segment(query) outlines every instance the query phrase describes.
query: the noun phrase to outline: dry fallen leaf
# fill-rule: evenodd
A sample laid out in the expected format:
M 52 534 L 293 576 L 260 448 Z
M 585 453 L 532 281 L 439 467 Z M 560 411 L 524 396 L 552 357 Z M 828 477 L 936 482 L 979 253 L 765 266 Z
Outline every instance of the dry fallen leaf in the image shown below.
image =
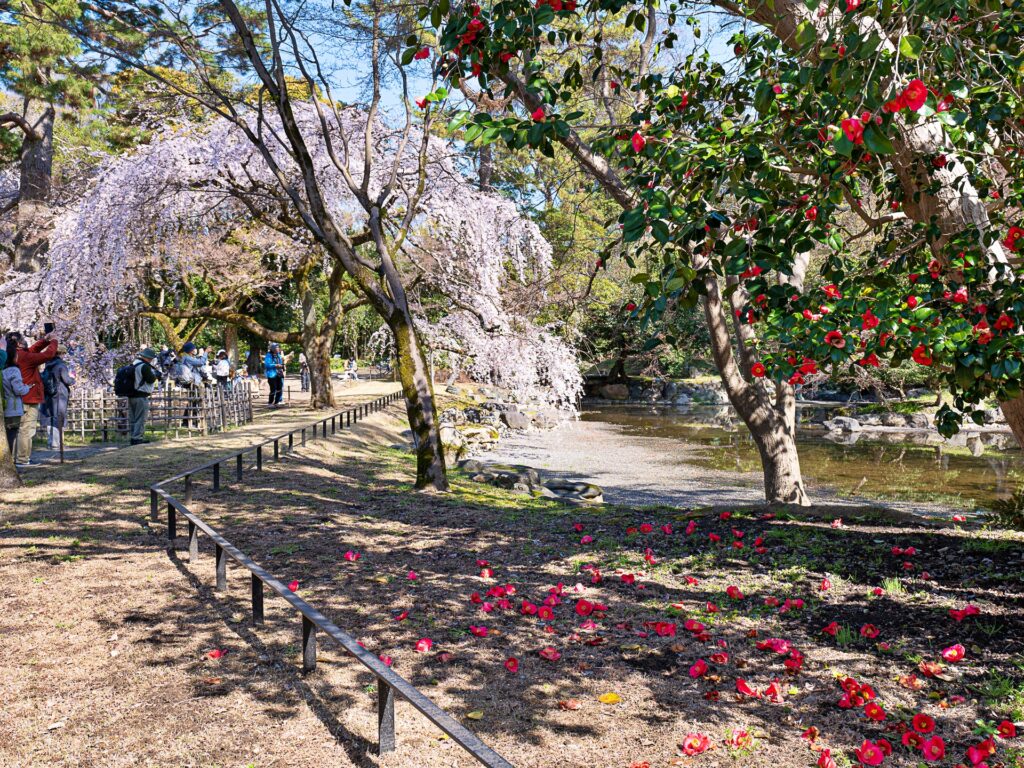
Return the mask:
M 569 699 L 567 700 L 559 701 L 558 705 L 560 709 L 568 711 L 572 711 L 577 710 L 582 706 L 580 701 L 576 699 Z
M 475 710 L 474 711 L 468 712 L 466 716 L 468 719 L 477 720 L 481 720 L 484 716 L 484 710 Z
M 608 704 L 615 704 L 621 702 L 621 697 L 617 694 L 613 692 L 609 692 L 600 695 L 598 699 L 601 703 Z

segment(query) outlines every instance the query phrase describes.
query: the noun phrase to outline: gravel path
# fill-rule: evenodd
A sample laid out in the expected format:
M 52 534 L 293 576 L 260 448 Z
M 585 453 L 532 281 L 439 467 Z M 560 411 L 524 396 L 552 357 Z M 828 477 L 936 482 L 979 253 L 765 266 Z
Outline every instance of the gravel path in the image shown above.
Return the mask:
M 763 502 L 761 476 L 750 473 L 729 473 L 698 467 L 685 460 L 699 451 L 697 447 L 666 438 L 631 436 L 621 426 L 595 421 L 572 421 L 548 431 L 532 432 L 503 437 L 496 449 L 478 457 L 484 461 L 523 464 L 546 471 L 553 476 L 585 480 L 603 487 L 606 502 L 621 504 L 646 505 L 666 504 L 681 507 L 702 506 L 730 506 Z

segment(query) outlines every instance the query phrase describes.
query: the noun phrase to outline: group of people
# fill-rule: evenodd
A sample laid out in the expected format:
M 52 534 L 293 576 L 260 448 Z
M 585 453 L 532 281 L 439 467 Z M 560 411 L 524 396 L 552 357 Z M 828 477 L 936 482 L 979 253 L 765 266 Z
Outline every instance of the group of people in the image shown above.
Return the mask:
M 71 389 L 76 381 L 72 370 L 63 357 L 66 353 L 49 327 L 34 343 L 17 331 L 0 337 L 0 364 L 6 437 L 17 466 L 27 466 L 31 461 L 33 439 L 40 425 L 48 429 L 50 449 L 57 447 L 62 436 Z M 212 359 L 206 350 L 190 342 L 184 344 L 179 355 L 165 345 L 158 352 L 150 346 L 140 350 L 130 364 L 118 370 L 114 380 L 115 393 L 127 398 L 128 431 L 132 446 L 148 442 L 144 436 L 150 398 L 161 381 L 173 382 L 179 387 L 190 389 L 214 383 L 228 392 L 250 380 L 259 392 L 261 374 L 267 379 L 269 390 L 268 404 L 274 408 L 282 406 L 285 371 L 294 354 L 283 354 L 279 344 L 272 342 L 262 360 L 255 349 L 249 351 L 245 366 L 234 367 L 225 349 L 220 349 Z M 310 367 L 305 354 L 299 353 L 299 372 L 302 392 L 310 391 Z M 351 358 L 346 365 L 345 377 L 358 378 L 356 360 Z M 199 417 L 191 405 L 183 417 L 185 425 Z
M 147 443 L 144 437 L 145 425 L 149 410 L 149 400 L 159 381 L 165 379 L 190 392 L 209 383 L 217 386 L 228 392 L 245 382 L 249 374 L 244 368 L 234 369 L 226 350 L 220 349 L 212 361 L 205 349 L 199 348 L 192 341 L 184 344 L 179 357 L 165 345 L 158 354 L 153 348 L 142 349 L 130 364 L 120 371 L 115 379 L 115 394 L 127 396 L 129 436 L 131 445 Z M 190 401 L 183 416 L 183 426 L 198 425 L 199 406 Z M 118 386 L 118 377 L 124 380 Z
M 17 467 L 24 467 L 31 463 L 34 436 L 41 424 L 47 429 L 51 450 L 59 446 L 71 391 L 76 379 L 64 358 L 66 351 L 59 344 L 52 331 L 46 331 L 33 343 L 20 332 L 12 332 L 0 338 L 0 367 L 2 371 L 2 388 L 5 431 L 8 446 Z

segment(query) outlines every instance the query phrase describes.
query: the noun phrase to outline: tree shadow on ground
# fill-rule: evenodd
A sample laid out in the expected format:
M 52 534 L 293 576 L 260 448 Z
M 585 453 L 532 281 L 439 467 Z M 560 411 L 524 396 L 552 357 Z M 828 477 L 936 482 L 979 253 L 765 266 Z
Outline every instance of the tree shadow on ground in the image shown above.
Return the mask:
M 407 461 L 395 452 L 379 452 L 376 461 L 338 460 L 327 450 L 290 461 L 287 471 L 262 475 L 228 500 L 202 495 L 203 512 L 236 544 L 283 579 L 298 578 L 304 596 L 374 651 L 394 656 L 398 671 L 457 715 L 479 710 L 488 714 L 470 725 L 486 739 L 502 745 L 547 744 L 555 737 L 602 745 L 645 731 L 677 732 L 682 724 L 719 733 L 738 724 L 772 734 L 789 722 L 793 732 L 771 738 L 751 765 L 793 759 L 793 749 L 806 748 L 795 725 L 817 724 L 834 741 L 860 745 L 854 735 L 880 736 L 887 731 L 835 706 L 840 693 L 835 672 L 863 677 L 878 688 L 894 718 L 929 705 L 923 695 L 894 684 L 896 679 L 914 672 L 937 701 L 976 696 L 994 674 L 1020 680 L 1019 657 L 1024 651 L 1019 537 L 1009 540 L 855 506 L 777 513 L 768 520 L 764 508 L 737 510 L 728 521 L 708 512 L 571 507 L 458 482 L 453 496 L 408 494 Z M 926 678 L 916 666 L 955 642 L 977 650 L 981 659 L 945 669 L 950 679 Z M 626 722 L 604 723 L 612 710 L 593 702 L 599 688 L 629 688 Z M 800 674 L 788 674 L 781 655 L 755 647 L 765 637 L 785 638 L 805 656 Z M 484 613 L 469 597 L 492 588 L 508 583 L 516 586 L 511 608 Z M 541 604 L 552 585 L 567 585 L 551 622 L 521 615 L 522 599 Z M 777 678 L 783 685 L 785 703 L 738 696 L 734 682 L 741 677 L 761 691 Z M 582 629 L 573 607 L 580 596 L 610 608 L 593 629 Z M 961 704 L 944 716 L 956 724 L 992 714 L 987 704 Z M 690 665 L 719 651 L 730 658 L 699 679 L 690 678 Z M 958 623 L 948 613 L 972 601 L 981 606 L 981 615 Z M 764 599 L 804 599 L 804 607 L 782 614 Z M 711 639 L 702 640 L 682 628 L 687 617 L 706 624 Z M 852 633 L 842 644 L 820 631 L 834 620 Z M 556 706 L 579 690 L 587 716 Z M 647 622 L 674 623 L 674 637 L 658 637 Z M 434 639 L 431 655 L 411 652 L 418 637 Z M 501 664 L 509 654 L 520 659 L 520 674 L 508 675 Z M 537 652 L 549 645 L 561 651 L 559 662 L 543 661 Z M 477 559 L 488 560 L 496 578 L 481 579 Z M 870 640 L 859 635 L 863 624 L 879 626 L 880 636 Z M 746 595 L 738 601 L 727 596 L 726 586 L 738 586 Z M 487 625 L 487 638 L 472 637 L 469 626 Z M 654 526 L 651 534 L 626 532 L 646 521 Z M 602 581 L 592 585 L 589 564 L 601 569 Z M 342 560 L 345 550 L 362 554 L 355 564 Z M 687 536 L 684 527 L 696 517 L 699 531 Z M 912 547 L 915 554 L 896 557 L 891 549 Z M 411 612 L 403 622 L 392 619 L 401 609 Z M 825 577 L 833 583 L 828 593 L 819 591 Z M 659 532 L 666 522 L 674 527 L 671 536 Z M 829 525 L 838 516 L 846 521 L 840 529 Z M 643 574 L 630 585 L 621 576 Z M 657 563 L 643 561 L 649 547 Z M 753 542 L 763 537 L 763 553 Z

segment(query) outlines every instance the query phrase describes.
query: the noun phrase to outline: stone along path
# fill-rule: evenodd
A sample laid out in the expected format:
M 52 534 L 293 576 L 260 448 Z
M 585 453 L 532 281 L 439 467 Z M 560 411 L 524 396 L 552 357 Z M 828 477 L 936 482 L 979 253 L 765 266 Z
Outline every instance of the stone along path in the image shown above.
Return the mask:
M 296 406 L 260 413 L 252 425 L 191 441 L 166 441 L 98 455 L 70 465 L 41 467 L 29 474 L 25 488 L 0 496 L 0 687 L 0 766 L 39 766 L 176 766 L 375 765 L 364 745 L 349 739 L 291 666 L 254 652 L 246 658 L 207 659 L 206 654 L 227 637 L 245 637 L 258 648 L 247 626 L 211 596 L 207 575 L 167 556 L 161 530 L 148 529 L 148 484 L 231 451 L 315 420 L 313 413 Z M 338 388 L 341 404 L 365 401 L 397 388 L 392 382 L 361 382 Z

